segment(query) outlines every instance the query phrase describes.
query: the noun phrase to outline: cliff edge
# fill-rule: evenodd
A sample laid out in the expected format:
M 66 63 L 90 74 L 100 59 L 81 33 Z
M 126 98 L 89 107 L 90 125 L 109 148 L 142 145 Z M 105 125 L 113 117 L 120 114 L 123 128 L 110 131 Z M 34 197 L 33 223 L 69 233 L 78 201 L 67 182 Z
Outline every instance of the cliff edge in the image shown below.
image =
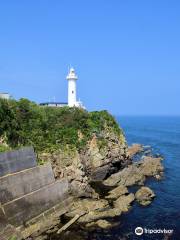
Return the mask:
M 91 181 L 103 180 L 118 170 L 123 168 L 130 163 L 130 159 L 128 153 L 126 141 L 122 130 L 116 122 L 113 116 L 106 111 L 102 111 L 88 112 L 82 109 L 65 107 L 61 108 L 46 107 L 42 107 L 26 99 L 22 99 L 18 101 L 12 100 L 0 100 L 0 151 L 8 150 L 25 146 L 32 145 L 37 153 L 39 164 L 49 161 L 52 165 L 55 176 L 58 179 L 66 176 L 72 186 L 72 191 L 77 194 L 82 195 L 92 195 L 92 190 L 88 183 Z

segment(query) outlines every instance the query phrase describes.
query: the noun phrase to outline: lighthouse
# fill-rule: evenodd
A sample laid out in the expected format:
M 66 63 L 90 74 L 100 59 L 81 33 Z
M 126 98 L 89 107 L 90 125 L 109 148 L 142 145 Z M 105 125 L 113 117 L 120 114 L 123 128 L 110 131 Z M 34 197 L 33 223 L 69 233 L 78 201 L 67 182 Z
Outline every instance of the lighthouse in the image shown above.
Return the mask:
M 80 100 L 80 98 L 77 102 L 76 89 L 76 82 L 78 78 L 75 72 L 74 68 L 70 68 L 70 69 L 66 78 L 68 81 L 68 102 L 57 102 L 53 101 L 45 102 L 40 103 L 40 106 L 58 107 L 67 107 L 65 106 L 71 107 L 75 107 L 87 110 L 83 104 Z M 0 99 L 1 97 L 2 93 L 1 95 L 0 93 Z
M 78 80 L 76 73 L 75 75 L 75 70 L 72 68 L 70 68 L 70 70 L 68 74 L 66 79 L 68 80 L 68 106 L 70 107 L 74 107 L 74 106 L 78 107 L 78 103 L 76 97 L 76 84 L 77 78 Z

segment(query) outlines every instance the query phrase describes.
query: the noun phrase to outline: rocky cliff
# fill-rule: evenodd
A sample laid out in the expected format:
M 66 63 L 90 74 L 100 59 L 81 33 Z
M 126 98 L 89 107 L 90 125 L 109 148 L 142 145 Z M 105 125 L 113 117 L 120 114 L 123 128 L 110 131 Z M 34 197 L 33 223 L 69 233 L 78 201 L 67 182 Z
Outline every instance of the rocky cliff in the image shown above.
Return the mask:
M 72 187 L 72 191 L 79 192 L 79 194 L 91 194 L 92 190 L 88 183 L 93 180 L 102 180 L 118 170 L 128 165 L 130 161 L 127 151 L 127 144 L 123 132 L 114 119 L 107 111 L 93 112 L 88 112 L 82 109 L 65 107 L 61 108 L 41 107 L 25 99 L 21 99 L 20 101 L 10 100 L 9 101 L 0 99 L 0 151 L 17 148 L 24 146 L 32 145 L 35 149 L 38 156 L 39 164 L 49 161 L 52 163 L 55 176 L 58 179 L 64 176 L 71 182 Z
M 92 181 L 99 181 L 105 179 L 113 173 L 123 168 L 129 164 L 131 160 L 129 156 L 126 141 L 124 135 L 122 131 L 117 125 L 113 117 L 107 112 L 103 111 L 104 112 L 98 112 L 88 113 L 89 115 L 94 114 L 101 118 L 101 129 L 98 130 L 94 128 L 91 129 L 91 134 L 82 148 L 76 147 L 72 147 L 72 145 L 67 145 L 62 148 L 62 147 L 51 153 L 43 152 L 39 154 L 39 158 L 44 162 L 51 161 L 54 172 L 56 178 L 66 177 L 71 184 L 73 193 L 80 196 L 91 196 L 93 190 L 89 184 Z M 79 141 L 84 138 L 82 131 L 78 129 L 78 133 Z
M 98 228 L 110 228 L 113 224 L 106 218 L 113 218 L 122 214 L 130 209 L 134 200 L 144 206 L 149 205 L 156 195 L 152 190 L 144 186 L 148 177 L 154 177 L 159 181 L 163 176 L 163 171 L 162 158 L 153 156 L 153 152 L 139 144 L 135 144 L 128 148 L 126 142 L 123 132 L 112 115 L 105 111 L 88 112 L 82 109 L 65 107 L 61 108 L 41 107 L 25 99 L 19 101 L 9 100 L 11 101 L 0 100 L 0 151 L 17 148 L 30 145 L 34 147 L 36 151 L 39 164 L 50 162 L 52 166 L 56 180 L 60 179 L 64 177 L 68 183 L 68 193 L 74 199 L 73 203 L 62 217 L 58 216 L 53 220 L 48 222 L 47 226 L 42 224 L 41 229 L 34 232 L 32 235 L 38 236 L 29 239 L 59 239 L 59 232 L 60 230 L 62 239 L 70 239 L 77 235 L 77 232 L 82 227 L 83 234 Z M 75 230 L 61 232 L 59 223 L 63 224 L 63 219 L 70 218 L 76 219 L 77 223 Z M 136 193 L 132 191 L 131 185 L 139 188 Z M 84 237 L 80 238 L 77 236 L 77 239 L 84 239 Z

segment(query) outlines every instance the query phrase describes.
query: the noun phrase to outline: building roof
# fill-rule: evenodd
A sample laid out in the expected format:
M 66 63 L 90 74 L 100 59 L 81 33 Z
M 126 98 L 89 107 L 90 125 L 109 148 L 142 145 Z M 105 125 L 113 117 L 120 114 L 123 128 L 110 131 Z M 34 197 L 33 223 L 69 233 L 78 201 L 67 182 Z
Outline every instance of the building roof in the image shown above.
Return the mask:
M 42 102 L 44 103 L 40 103 L 40 105 L 50 105 L 48 104 L 55 105 L 67 105 L 69 103 L 65 102 Z

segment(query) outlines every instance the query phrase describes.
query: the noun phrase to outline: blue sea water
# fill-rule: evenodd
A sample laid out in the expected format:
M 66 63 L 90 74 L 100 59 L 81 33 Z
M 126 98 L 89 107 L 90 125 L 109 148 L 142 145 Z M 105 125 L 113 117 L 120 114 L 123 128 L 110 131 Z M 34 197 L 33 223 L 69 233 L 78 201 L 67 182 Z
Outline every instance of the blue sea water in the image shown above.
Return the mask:
M 167 239 L 180 240 L 180 117 L 117 117 L 118 122 L 123 129 L 129 145 L 133 143 L 140 143 L 144 145 L 149 145 L 152 147 L 153 153 L 159 153 L 164 157 L 163 164 L 165 168 L 164 177 L 161 181 L 159 181 L 152 179 L 147 180 L 145 185 L 149 186 L 155 193 L 156 197 L 150 206 L 144 207 L 141 206 L 137 203 L 135 203 L 130 211 L 126 214 L 122 215 L 114 220 L 114 222 L 119 222 L 119 224 L 111 230 L 107 232 L 97 234 L 95 239 L 104 239 L 102 240 L 111 239 L 115 240 L 118 239 L 123 239 L 119 236 L 126 236 L 125 239 L 136 240 L 136 239 L 145 240 L 151 239 L 156 240 Z M 174 234 L 169 238 L 165 238 L 164 234 L 144 234 L 138 237 L 134 232 L 135 228 L 139 226 L 148 229 L 174 229 Z
M 157 229 L 173 229 L 174 233 L 170 239 L 180 240 L 180 117 L 162 117 L 118 117 L 117 119 L 120 125 L 124 130 L 128 143 L 129 144 L 136 143 L 140 143 L 144 145 L 150 145 L 152 148 L 154 153 L 160 153 L 164 158 L 163 163 L 165 168 L 164 177 L 162 181 L 150 180 L 145 183 L 151 187 L 157 196 L 149 207 L 142 207 L 137 204 L 128 214 L 123 216 L 120 220 L 122 223 L 120 230 L 130 234 L 130 239 L 162 239 L 164 238 L 162 234 L 144 234 L 137 238 L 133 231 L 137 226 L 141 226 L 142 228 Z

